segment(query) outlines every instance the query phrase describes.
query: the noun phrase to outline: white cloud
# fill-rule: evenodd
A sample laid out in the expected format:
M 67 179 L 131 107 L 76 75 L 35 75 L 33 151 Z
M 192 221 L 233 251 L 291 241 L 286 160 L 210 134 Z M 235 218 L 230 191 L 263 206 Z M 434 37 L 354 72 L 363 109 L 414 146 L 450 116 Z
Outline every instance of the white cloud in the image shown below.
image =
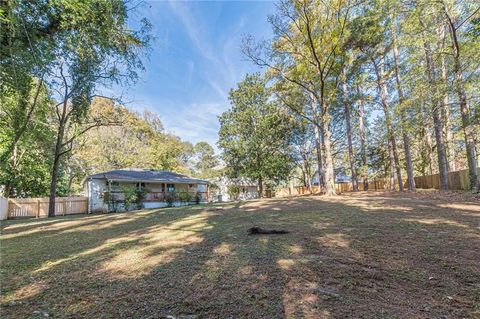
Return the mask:
M 218 139 L 219 122 L 217 116 L 226 110 L 226 105 L 215 103 L 195 103 L 178 109 L 172 112 L 168 109 L 162 112 L 164 124 L 168 131 L 180 137 L 193 143 L 201 141 L 206 141 L 214 147 Z
M 128 106 L 139 111 L 147 109 L 157 112 L 161 117 L 167 131 L 193 143 L 200 141 L 206 141 L 216 148 L 218 137 L 219 122 L 217 117 L 229 107 L 228 92 L 247 72 L 256 69 L 253 65 L 245 60 L 240 53 L 241 35 L 245 32 L 256 32 L 265 33 L 264 24 L 258 17 L 264 13 L 260 12 L 238 16 L 228 24 L 215 20 L 215 15 L 206 14 L 198 3 L 168 1 L 151 7 L 147 15 L 153 21 L 158 21 L 155 30 L 159 39 L 155 48 L 157 58 L 149 60 L 146 72 L 136 87 L 129 90 L 131 101 Z M 223 4 L 208 3 L 217 9 L 220 17 L 223 13 Z
M 169 1 L 170 7 L 174 14 L 179 18 L 183 25 L 187 34 L 197 49 L 203 56 L 205 58 L 215 63 L 218 63 L 218 60 L 212 49 L 208 44 L 209 42 L 203 36 L 206 30 L 199 21 L 194 18 L 189 8 L 185 3 L 181 2 L 173 1 Z

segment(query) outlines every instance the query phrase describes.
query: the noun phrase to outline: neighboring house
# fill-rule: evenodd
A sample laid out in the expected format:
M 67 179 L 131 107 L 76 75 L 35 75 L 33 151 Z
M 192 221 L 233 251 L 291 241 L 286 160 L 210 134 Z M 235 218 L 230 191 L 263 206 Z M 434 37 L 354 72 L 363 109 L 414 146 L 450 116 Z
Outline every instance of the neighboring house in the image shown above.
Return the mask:
M 224 177 L 217 178 L 210 180 L 211 186 L 212 184 L 210 197 L 212 201 L 217 202 L 225 202 L 237 200 L 245 200 L 259 198 L 258 188 L 257 184 L 249 180 L 244 178 L 236 179 L 231 179 L 227 177 L 223 176 Z
M 125 197 L 125 189 L 132 189 L 143 190 L 144 194 L 144 198 L 141 203 L 143 208 L 156 208 L 168 206 L 178 206 L 187 204 L 204 203 L 208 201 L 208 181 L 189 177 L 184 175 L 168 171 L 143 169 L 119 169 L 88 176 L 84 182 L 85 191 L 89 199 L 89 212 L 103 212 L 115 210 L 125 210 L 123 204 Z
M 335 182 L 336 184 L 345 183 L 351 183 L 351 177 L 347 175 L 346 176 L 344 169 L 335 169 L 334 174 L 335 172 Z M 312 178 L 311 183 L 312 181 L 312 185 L 319 185 L 319 176 L 318 171 L 316 171 Z

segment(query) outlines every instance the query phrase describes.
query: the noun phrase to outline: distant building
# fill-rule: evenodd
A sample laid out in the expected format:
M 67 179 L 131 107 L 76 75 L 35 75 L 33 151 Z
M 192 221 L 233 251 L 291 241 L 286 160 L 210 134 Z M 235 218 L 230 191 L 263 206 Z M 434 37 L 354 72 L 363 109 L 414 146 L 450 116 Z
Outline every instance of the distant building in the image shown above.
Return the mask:
M 335 169 L 334 174 L 335 172 L 335 183 L 339 184 L 342 183 L 352 183 L 351 176 L 346 175 L 345 170 L 346 169 L 340 168 L 339 169 Z M 312 185 L 319 185 L 319 175 L 318 171 L 316 171 L 313 176 L 311 181 L 312 183 Z
M 223 176 L 221 177 L 209 180 L 211 184 L 210 193 L 210 200 L 216 202 L 225 202 L 237 200 L 245 200 L 259 198 L 258 187 L 257 183 L 251 181 L 245 178 L 233 179 L 227 177 Z

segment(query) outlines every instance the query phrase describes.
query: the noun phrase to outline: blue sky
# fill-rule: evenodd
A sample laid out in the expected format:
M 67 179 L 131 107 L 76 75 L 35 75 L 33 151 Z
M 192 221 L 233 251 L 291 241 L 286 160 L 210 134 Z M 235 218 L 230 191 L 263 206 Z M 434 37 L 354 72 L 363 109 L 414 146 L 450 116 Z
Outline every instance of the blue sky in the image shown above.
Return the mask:
M 243 56 L 240 50 L 242 35 L 251 34 L 258 38 L 271 38 L 271 30 L 266 17 L 274 12 L 274 1 L 192 1 L 188 2 L 150 1 L 145 4 L 132 19 L 146 17 L 153 25 L 152 33 L 155 37 L 149 59 L 145 61 L 146 71 L 140 75 L 140 80 L 132 87 L 122 93 L 129 102 L 127 106 L 136 110 L 148 109 L 159 114 L 167 130 L 193 143 L 204 140 L 214 145 L 218 139 L 218 130 L 219 126 L 217 116 L 229 108 L 228 93 L 247 72 L 254 72 L 259 69 Z

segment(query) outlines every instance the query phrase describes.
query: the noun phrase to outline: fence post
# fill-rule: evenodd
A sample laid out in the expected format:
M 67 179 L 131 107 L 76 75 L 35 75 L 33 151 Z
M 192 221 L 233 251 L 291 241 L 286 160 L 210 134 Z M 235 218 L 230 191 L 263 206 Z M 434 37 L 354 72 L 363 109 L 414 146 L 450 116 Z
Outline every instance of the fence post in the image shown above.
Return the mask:
M 66 206 L 67 200 L 65 199 L 63 199 L 63 212 L 62 216 L 65 216 L 66 212 L 66 210 L 67 204 Z
M 36 218 L 39 218 L 40 210 L 40 199 L 37 199 L 37 205 Z
M 8 199 L 3 197 L 0 197 L 0 220 L 6 220 L 8 217 Z

